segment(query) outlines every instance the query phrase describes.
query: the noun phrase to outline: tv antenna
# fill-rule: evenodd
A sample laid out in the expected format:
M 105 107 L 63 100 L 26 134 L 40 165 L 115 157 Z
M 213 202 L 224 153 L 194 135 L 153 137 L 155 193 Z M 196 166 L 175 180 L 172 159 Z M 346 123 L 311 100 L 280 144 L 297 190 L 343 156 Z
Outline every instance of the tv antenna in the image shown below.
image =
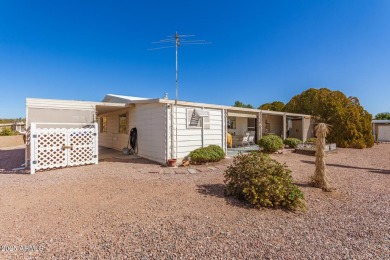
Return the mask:
M 178 149 L 177 144 L 177 114 L 178 92 L 178 86 L 179 88 L 178 79 L 178 47 L 182 45 L 194 45 L 211 44 L 211 42 L 208 42 L 204 40 L 188 40 L 187 38 L 191 37 L 195 37 L 195 35 L 180 35 L 176 32 L 174 36 L 168 36 L 164 39 L 160 40 L 156 42 L 151 42 L 154 44 L 167 44 L 167 45 L 159 47 L 149 49 L 147 49 L 152 51 L 157 50 L 176 47 L 175 48 L 176 60 L 176 85 L 175 108 L 175 140 L 176 138 L 175 147 L 175 157 L 177 160 L 177 153 Z M 173 158 L 174 157 L 173 152 L 171 152 L 171 157 Z M 173 143 L 173 138 L 171 138 L 172 142 Z M 172 145 L 173 148 L 173 144 Z

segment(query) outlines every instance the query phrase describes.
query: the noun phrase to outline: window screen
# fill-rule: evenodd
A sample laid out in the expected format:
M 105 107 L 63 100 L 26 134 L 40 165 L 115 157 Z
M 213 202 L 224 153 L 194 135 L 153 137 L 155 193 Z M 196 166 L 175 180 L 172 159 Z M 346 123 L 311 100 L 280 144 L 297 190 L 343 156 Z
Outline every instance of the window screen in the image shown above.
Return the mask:
M 100 132 L 107 132 L 107 117 L 103 117 L 101 118 L 100 119 Z
M 247 122 L 248 128 L 247 130 L 250 131 L 255 131 L 256 127 L 256 119 L 254 118 L 248 118 Z
M 204 129 L 210 129 L 210 119 L 209 112 L 207 111 L 202 110 L 202 115 L 207 114 L 207 116 L 201 116 L 197 115 L 200 113 L 196 113 L 195 109 L 187 109 L 187 128 L 201 128 L 202 126 L 202 117 L 203 119 Z
M 227 121 L 227 125 L 228 129 L 236 129 L 236 117 L 228 117 Z
M 119 133 L 126 134 L 127 134 L 127 114 L 123 114 L 119 115 Z

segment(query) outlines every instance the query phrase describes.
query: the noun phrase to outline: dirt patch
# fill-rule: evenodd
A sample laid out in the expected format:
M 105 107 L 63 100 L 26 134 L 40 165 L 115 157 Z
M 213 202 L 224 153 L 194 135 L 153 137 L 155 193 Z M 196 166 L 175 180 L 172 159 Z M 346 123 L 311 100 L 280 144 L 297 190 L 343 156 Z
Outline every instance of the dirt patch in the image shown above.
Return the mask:
M 3 147 L 12 147 L 17 146 L 24 145 L 24 142 L 23 135 L 15 135 L 13 136 L 0 136 L 0 148 Z
M 223 171 L 231 161 L 227 160 L 211 166 L 191 166 L 199 171 L 195 174 L 176 174 L 172 171 L 160 171 L 166 167 L 142 160 L 130 160 L 126 162 L 104 162 L 94 165 L 41 172 L 32 175 L 0 174 L 0 234 L 0 258 L 146 258 L 194 258 L 199 259 L 220 258 L 252 259 L 271 258 L 293 259 L 308 258 L 329 258 L 386 259 L 390 254 L 390 189 L 390 145 L 381 144 L 365 150 L 339 149 L 337 154 L 329 154 L 326 159 L 331 184 L 337 191 L 328 193 L 307 185 L 310 176 L 314 171 L 314 157 L 297 154 L 271 155 L 277 160 L 287 164 L 305 196 L 308 209 L 306 213 L 295 213 L 270 209 L 256 210 L 237 200 L 224 196 Z M 0 162 L 0 168 L 19 156 L 15 154 Z

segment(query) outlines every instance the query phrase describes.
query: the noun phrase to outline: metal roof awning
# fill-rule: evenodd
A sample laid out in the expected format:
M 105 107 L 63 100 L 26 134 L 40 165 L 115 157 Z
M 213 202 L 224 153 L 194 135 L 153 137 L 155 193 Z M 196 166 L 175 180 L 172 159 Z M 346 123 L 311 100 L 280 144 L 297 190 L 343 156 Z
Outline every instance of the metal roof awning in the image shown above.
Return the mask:
M 234 112 L 228 111 L 228 116 L 235 117 L 253 118 L 257 118 L 257 114 L 250 113 L 240 112 Z
M 97 103 L 96 104 L 96 111 L 98 115 L 106 113 L 111 112 L 128 107 L 135 106 L 133 105 L 128 105 L 124 103 L 117 103 L 103 102 L 99 102 Z

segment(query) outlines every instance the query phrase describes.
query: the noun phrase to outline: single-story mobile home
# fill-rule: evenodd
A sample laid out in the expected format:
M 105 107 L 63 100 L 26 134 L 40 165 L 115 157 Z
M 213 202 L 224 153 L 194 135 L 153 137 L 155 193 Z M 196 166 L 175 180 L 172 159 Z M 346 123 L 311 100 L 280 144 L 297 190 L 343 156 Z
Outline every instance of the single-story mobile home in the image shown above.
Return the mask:
M 373 128 L 373 134 L 376 142 L 390 142 L 390 120 L 372 120 L 372 126 L 373 124 L 372 130 Z
M 226 142 L 228 133 L 233 136 L 233 145 L 239 145 L 246 135 L 253 135 L 256 141 L 264 135 L 271 134 L 279 135 L 283 138 L 291 137 L 298 138 L 304 141 L 313 136 L 313 127 L 312 118 L 307 115 L 200 103 L 172 100 L 164 98 L 143 98 L 109 94 L 104 97 L 103 102 L 40 99 L 26 98 L 26 125 L 28 129 L 26 156 L 26 165 L 31 165 L 32 172 L 39 169 L 94 163 L 98 162 L 98 146 L 121 150 L 127 146 L 131 129 L 137 128 L 137 151 L 139 156 L 165 165 L 167 160 L 174 158 L 180 161 L 195 149 L 213 144 L 222 147 L 225 152 L 229 149 Z

